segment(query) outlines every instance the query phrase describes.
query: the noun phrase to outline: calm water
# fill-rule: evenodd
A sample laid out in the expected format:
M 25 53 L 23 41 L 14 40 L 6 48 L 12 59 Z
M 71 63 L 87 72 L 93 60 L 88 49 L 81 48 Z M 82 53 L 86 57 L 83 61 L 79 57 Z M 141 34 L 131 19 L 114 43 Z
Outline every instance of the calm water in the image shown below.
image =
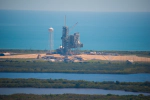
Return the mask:
M 0 78 L 29 78 L 44 79 L 60 79 L 75 80 L 79 80 L 94 81 L 100 81 L 98 82 L 107 81 L 113 81 L 128 82 L 141 82 L 150 81 L 150 74 L 81 74 L 65 73 L 0 73 Z
M 65 93 L 74 94 L 91 94 L 89 95 L 96 94 L 101 94 L 105 95 L 108 94 L 123 95 L 137 95 L 142 94 L 147 96 L 150 95 L 150 93 L 134 92 L 129 92 L 118 90 L 111 90 L 95 89 L 87 89 L 77 88 L 79 89 L 71 88 L 56 89 L 52 88 L 0 88 L 0 95 L 8 95 L 20 93 L 31 94 L 40 94 L 38 95 L 45 94 L 67 94 Z
M 143 13 L 132 12 L 128 13 L 127 12 L 121 13 L 122 12 L 110 13 L 106 12 L 108 13 L 102 12 L 104 13 L 88 12 L 59 12 L 37 11 L 19 11 L 7 10 L 9 11 L 4 10 L 0 10 L 0 48 L 24 49 L 49 49 L 48 42 L 49 37 L 48 39 L 49 34 L 48 30 L 49 26 L 54 28 L 54 47 L 55 49 L 59 47 L 61 43 L 62 27 L 64 24 L 64 18 L 65 14 L 67 16 L 67 20 L 66 22 L 70 29 L 76 22 L 78 22 L 77 26 L 73 28 L 75 29 L 70 30 L 70 34 L 73 34 L 75 32 L 80 32 L 80 39 L 81 41 L 84 45 L 83 49 L 91 50 L 146 50 L 150 50 L 150 13 L 143 12 Z

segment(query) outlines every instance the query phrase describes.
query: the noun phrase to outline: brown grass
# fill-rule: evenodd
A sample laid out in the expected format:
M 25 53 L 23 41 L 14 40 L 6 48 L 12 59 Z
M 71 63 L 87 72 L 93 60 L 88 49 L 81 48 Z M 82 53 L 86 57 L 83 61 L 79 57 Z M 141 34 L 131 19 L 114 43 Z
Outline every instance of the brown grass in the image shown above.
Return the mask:
M 83 58 L 85 60 L 90 60 L 95 59 L 100 60 L 104 60 L 117 61 L 124 61 L 128 60 L 135 61 L 150 62 L 150 58 L 144 57 L 139 57 L 135 55 L 126 55 L 122 56 L 118 55 L 120 56 L 105 55 L 88 55 L 84 54 L 82 55 L 77 55 Z
M 90 60 L 94 59 L 99 60 L 103 60 L 118 61 L 124 61 L 128 60 L 135 61 L 150 62 L 150 58 L 144 57 L 139 57 L 135 55 L 126 55 L 122 56 L 118 55 L 120 56 L 105 55 L 91 55 L 84 54 L 80 55 L 75 55 L 81 57 L 85 60 Z M 0 58 L 33 58 L 34 59 L 35 58 L 36 59 L 38 55 L 39 54 L 22 54 L 20 55 L 16 55 L 4 56 L 0 56 Z M 54 54 L 51 56 L 58 57 L 64 57 L 58 54 Z M 46 55 L 47 54 L 40 54 L 41 56 L 42 57 Z M 70 58 L 74 57 L 72 56 L 73 57 L 68 57 Z

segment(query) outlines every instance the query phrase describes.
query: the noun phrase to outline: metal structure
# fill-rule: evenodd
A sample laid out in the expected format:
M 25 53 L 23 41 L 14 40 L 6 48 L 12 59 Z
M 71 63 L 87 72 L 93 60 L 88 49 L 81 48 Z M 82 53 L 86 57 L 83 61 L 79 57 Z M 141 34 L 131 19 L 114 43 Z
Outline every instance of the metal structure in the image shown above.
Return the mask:
M 69 35 L 69 29 L 66 25 L 66 16 L 65 19 L 65 24 L 62 29 L 63 29 L 62 32 L 62 38 L 61 36 L 62 43 L 62 47 L 61 45 L 59 49 L 57 49 L 57 52 L 64 55 L 75 54 L 79 54 L 80 47 L 83 47 L 83 45 L 80 41 L 80 40 L 79 36 L 80 37 L 79 33 L 74 33 L 73 35 Z M 72 30 L 77 24 L 77 23 L 71 28 Z M 74 52 L 70 49 L 75 49 Z
M 52 54 L 53 50 L 53 45 L 54 47 L 53 42 L 54 42 L 53 39 L 53 33 L 54 29 L 51 27 L 49 28 L 50 36 L 50 49 L 49 54 Z

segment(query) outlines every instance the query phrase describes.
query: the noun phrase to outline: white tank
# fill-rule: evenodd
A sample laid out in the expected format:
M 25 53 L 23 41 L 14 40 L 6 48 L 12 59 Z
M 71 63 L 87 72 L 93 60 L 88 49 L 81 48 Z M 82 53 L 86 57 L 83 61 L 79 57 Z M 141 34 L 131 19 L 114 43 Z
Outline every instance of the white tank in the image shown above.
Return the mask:
M 50 32 L 53 32 L 54 30 L 51 26 L 49 29 Z

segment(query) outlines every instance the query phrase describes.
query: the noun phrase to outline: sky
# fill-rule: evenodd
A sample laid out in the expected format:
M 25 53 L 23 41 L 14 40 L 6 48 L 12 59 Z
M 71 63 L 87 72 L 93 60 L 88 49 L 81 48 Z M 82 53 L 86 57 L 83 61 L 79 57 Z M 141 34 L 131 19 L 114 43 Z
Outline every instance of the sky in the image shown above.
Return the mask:
M 29 10 L 52 11 L 78 11 L 95 12 L 150 12 L 150 0 L 0 0 L 0 10 Z

